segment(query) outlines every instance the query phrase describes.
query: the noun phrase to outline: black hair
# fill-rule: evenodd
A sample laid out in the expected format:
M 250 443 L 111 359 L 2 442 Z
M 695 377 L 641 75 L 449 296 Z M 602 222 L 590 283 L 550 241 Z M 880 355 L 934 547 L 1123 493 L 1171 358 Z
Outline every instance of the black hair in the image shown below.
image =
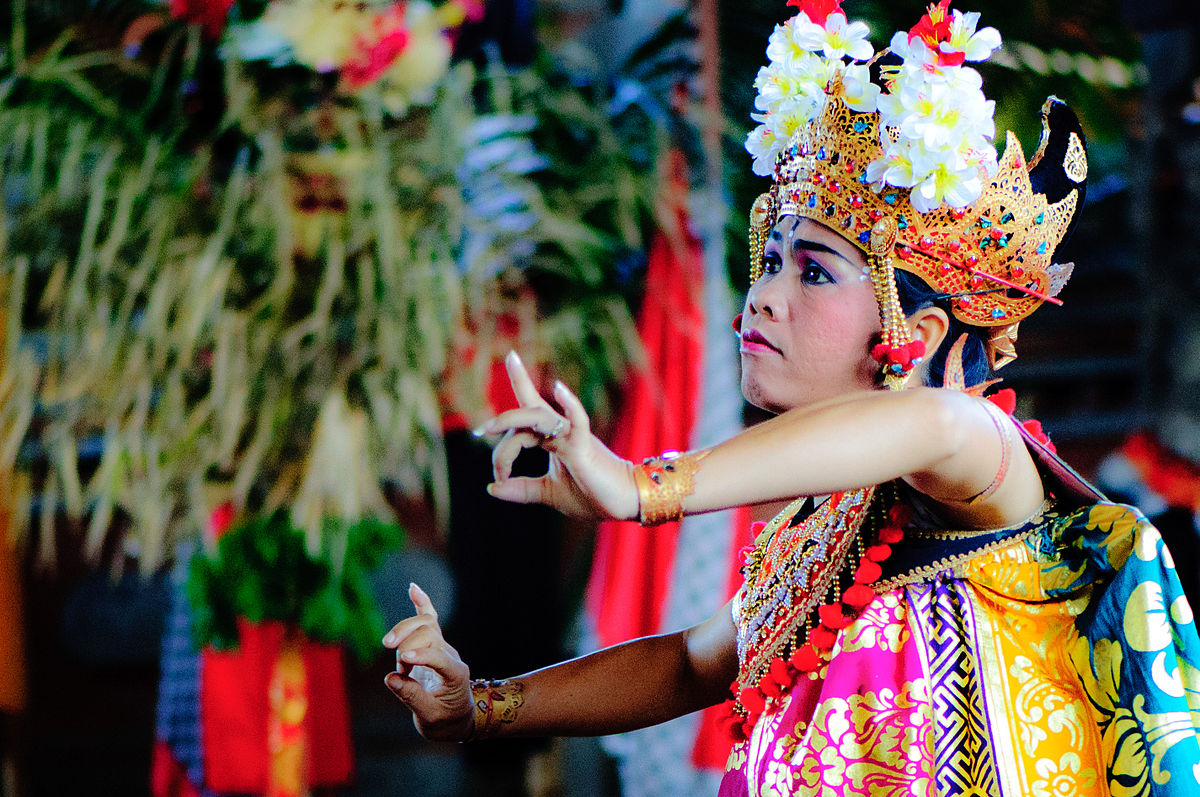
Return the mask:
M 947 356 L 954 343 L 965 333 L 967 337 L 962 354 L 962 361 L 965 383 L 970 386 L 984 381 L 990 377 L 991 371 L 985 345 L 987 330 L 981 327 L 964 323 L 954 316 L 948 299 L 933 289 L 912 273 L 899 269 L 894 270 L 900 304 L 905 315 L 910 315 L 918 310 L 934 306 L 941 308 L 949 317 L 949 327 L 946 335 L 938 349 L 927 357 L 929 365 L 925 380 L 925 385 L 939 387 L 943 384 Z

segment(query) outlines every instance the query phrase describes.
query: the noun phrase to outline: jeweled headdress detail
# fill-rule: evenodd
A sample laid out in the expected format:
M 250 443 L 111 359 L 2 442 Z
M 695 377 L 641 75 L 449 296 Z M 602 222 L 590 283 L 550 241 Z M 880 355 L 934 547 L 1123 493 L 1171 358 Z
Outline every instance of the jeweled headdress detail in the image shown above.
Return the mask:
M 747 140 L 756 173 L 773 175 L 774 185 L 755 202 L 750 214 L 751 277 L 758 279 L 766 236 L 781 215 L 791 214 L 815 220 L 838 232 L 866 253 L 883 323 L 883 341 L 875 350 L 889 385 L 899 386 L 924 352 L 910 337 L 896 295 L 893 268 L 907 270 L 950 299 L 953 314 L 966 323 L 995 329 L 988 346 L 993 368 L 1013 360 L 1017 324 L 1060 290 L 1071 268 L 1052 264 L 1054 251 L 1070 230 L 1083 199 L 1087 170 L 1083 133 L 1072 111 L 1052 97 L 1043 108 L 1043 136 L 1036 156 L 1027 164 L 1018 141 L 1010 132 L 1000 161 L 992 144 L 994 104 L 982 95 L 980 74 L 964 64 L 986 60 L 1001 43 L 995 28 L 977 29 L 979 15 L 948 10 L 949 0 L 940 0 L 909 32 L 897 32 L 890 42 L 891 61 L 873 53 L 864 23 L 847 21 L 836 0 L 793 0 L 800 13 L 775 29 L 767 49 L 769 64 L 757 74 L 756 127 Z

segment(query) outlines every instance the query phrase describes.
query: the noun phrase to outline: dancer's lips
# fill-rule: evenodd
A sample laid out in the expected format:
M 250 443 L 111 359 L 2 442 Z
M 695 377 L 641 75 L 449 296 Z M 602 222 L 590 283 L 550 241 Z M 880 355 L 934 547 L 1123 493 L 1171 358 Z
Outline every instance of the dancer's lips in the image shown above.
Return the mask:
M 779 349 L 773 344 L 760 332 L 754 329 L 747 328 L 742 330 L 741 339 L 740 351 L 747 353 L 770 351 L 777 353 L 781 353 Z

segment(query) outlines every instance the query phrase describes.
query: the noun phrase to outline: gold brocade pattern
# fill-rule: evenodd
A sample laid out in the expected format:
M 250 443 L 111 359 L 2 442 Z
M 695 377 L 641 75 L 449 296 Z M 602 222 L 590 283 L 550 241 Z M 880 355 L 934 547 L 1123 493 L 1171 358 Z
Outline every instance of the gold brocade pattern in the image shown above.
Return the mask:
M 933 794 L 931 772 L 933 759 L 928 689 L 924 679 L 906 683 L 898 693 L 889 689 L 822 701 L 809 724 L 799 724 L 785 733 L 763 733 L 761 739 L 774 738 L 781 748 L 774 750 L 758 795 L 772 797 L 862 795 L 866 797 L 894 797 Z M 776 724 L 787 712 L 783 710 L 773 719 Z

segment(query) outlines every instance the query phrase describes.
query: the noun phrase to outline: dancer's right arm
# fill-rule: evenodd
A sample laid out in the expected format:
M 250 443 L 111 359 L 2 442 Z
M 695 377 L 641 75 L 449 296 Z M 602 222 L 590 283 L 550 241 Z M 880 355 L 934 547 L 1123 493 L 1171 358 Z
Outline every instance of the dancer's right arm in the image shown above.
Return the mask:
M 636 640 L 510 679 L 521 682 L 523 701 L 512 724 L 500 724 L 497 736 L 570 736 L 603 735 L 646 727 L 713 705 L 729 697 L 728 687 L 737 675 L 735 629 L 728 604 L 700 625 L 678 632 Z M 435 610 L 427 595 L 414 585 L 409 589 L 417 614 L 395 625 L 384 638 L 384 645 L 397 651 L 398 669 L 385 678 L 386 686 L 412 711 L 417 729 L 429 739 L 455 741 L 467 738 L 474 724 L 468 667 L 443 638 Z M 513 644 L 520 644 L 521 626 L 512 624 Z

